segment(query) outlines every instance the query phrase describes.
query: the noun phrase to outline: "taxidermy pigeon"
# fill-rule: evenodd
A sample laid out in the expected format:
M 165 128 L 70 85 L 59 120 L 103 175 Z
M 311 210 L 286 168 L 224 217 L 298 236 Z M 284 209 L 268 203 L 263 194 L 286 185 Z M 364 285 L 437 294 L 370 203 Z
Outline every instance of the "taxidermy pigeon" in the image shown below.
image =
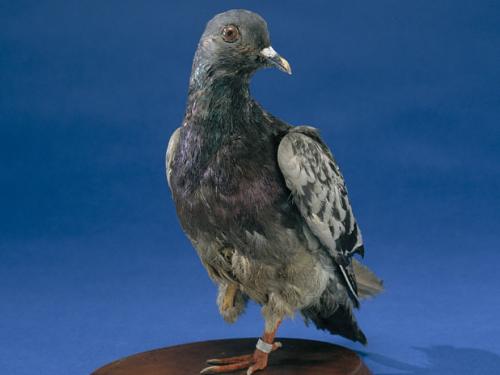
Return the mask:
M 250 95 L 249 79 L 260 67 L 275 67 L 291 75 L 290 64 L 272 48 L 266 23 L 258 14 L 245 10 L 231 10 L 215 16 L 208 24 L 199 42 L 192 66 L 186 112 L 182 126 L 175 131 L 169 141 L 166 160 L 167 177 L 180 222 L 210 276 L 219 288 L 217 301 L 221 315 L 229 322 L 234 322 L 244 309 L 249 298 L 261 305 L 265 324 L 264 335 L 258 340 L 255 352 L 245 356 L 208 360 L 209 366 L 201 374 L 223 373 L 244 369 L 250 374 L 267 367 L 268 354 L 282 345 L 274 339 L 281 320 L 297 312 L 319 328 L 365 344 L 366 339 L 353 314 L 361 298 L 374 295 L 382 290 L 382 283 L 370 270 L 352 257 L 356 254 L 363 255 L 364 249 L 360 230 L 353 215 L 343 177 L 330 151 L 314 128 L 306 126 L 291 126 L 264 110 Z

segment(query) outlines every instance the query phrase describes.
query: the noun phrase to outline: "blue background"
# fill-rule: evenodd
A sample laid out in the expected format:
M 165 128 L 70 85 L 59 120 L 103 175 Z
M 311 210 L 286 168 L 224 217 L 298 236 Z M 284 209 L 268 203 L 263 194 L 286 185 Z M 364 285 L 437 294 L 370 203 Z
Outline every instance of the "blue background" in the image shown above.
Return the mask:
M 381 297 L 365 303 L 358 316 L 370 342 L 366 348 L 303 326 L 300 318 L 284 322 L 279 335 L 325 340 L 360 350 L 375 374 L 463 375 L 500 373 L 499 233 L 500 143 L 500 2 L 496 1 L 239 1 L 54 1 L 0 1 L 0 373 L 5 374 L 86 374 L 103 364 L 129 354 L 163 346 L 199 340 L 260 335 L 263 325 L 257 305 L 231 327 L 219 317 L 215 304 L 215 290 L 177 222 L 164 175 L 164 152 L 170 134 L 182 121 L 192 57 L 205 23 L 216 13 L 236 6 L 256 11 L 268 20 L 274 47 L 289 60 L 295 73 L 291 77 L 274 70 L 259 71 L 252 82 L 253 95 L 271 112 L 292 124 L 308 124 L 319 127 L 342 167 L 367 246 L 366 262 L 384 278 L 387 290 Z

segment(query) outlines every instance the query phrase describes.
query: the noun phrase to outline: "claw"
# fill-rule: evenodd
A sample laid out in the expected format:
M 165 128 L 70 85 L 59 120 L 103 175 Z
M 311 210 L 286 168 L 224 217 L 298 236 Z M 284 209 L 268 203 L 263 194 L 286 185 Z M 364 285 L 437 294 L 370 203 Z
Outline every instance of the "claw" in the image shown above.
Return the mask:
M 246 360 L 248 361 L 244 361 L 236 363 L 220 366 L 211 366 L 204 369 L 200 372 L 201 375 L 216 374 L 231 372 L 247 368 L 251 365 L 252 361 L 250 360 Z
M 216 366 L 209 366 L 211 367 L 207 367 L 200 371 L 200 373 L 201 375 L 214 374 L 213 370 L 214 370 Z
M 259 370 L 259 369 L 253 367 L 255 366 L 250 366 L 252 367 L 249 367 L 246 374 L 248 375 L 252 375 L 255 372 Z

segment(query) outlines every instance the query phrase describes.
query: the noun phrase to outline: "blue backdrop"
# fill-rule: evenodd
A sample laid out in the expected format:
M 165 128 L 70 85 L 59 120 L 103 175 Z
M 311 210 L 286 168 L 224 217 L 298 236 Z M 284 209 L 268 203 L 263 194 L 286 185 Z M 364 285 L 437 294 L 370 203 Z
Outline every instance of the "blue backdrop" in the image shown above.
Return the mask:
M 284 323 L 279 335 L 324 340 L 350 346 L 363 352 L 375 374 L 463 375 L 500 373 L 499 223 L 500 196 L 500 2 L 496 1 L 268 1 L 98 1 L 17 1 L 0 2 L 0 374 L 87 374 L 100 365 L 126 355 L 158 347 L 199 340 L 260 335 L 263 325 L 256 305 L 234 326 L 225 325 L 215 307 L 215 290 L 177 222 L 164 175 L 164 152 L 170 134 L 182 121 L 192 57 L 205 23 L 216 13 L 234 7 L 253 9 L 268 20 L 274 47 L 291 62 L 294 73 L 291 77 L 274 70 L 260 71 L 253 80 L 252 93 L 269 111 L 291 123 L 318 126 L 342 167 L 367 246 L 366 262 L 384 278 L 387 290 L 380 298 L 365 303 L 358 316 L 370 342 L 366 348 L 303 326 L 300 317 Z

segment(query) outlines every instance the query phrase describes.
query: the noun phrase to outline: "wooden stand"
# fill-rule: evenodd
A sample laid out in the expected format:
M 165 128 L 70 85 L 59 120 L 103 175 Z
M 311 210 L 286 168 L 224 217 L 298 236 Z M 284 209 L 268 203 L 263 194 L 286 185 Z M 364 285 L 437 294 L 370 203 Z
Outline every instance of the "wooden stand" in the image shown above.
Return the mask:
M 205 361 L 211 358 L 218 358 L 252 353 L 255 347 L 256 339 L 232 339 L 200 342 L 158 349 L 130 356 L 111 363 L 95 371 L 92 375 L 197 375 L 203 368 L 208 366 Z M 293 339 L 276 339 L 283 343 L 283 347 L 270 355 L 268 368 L 258 373 L 264 375 L 325 375 L 371 375 L 371 373 L 356 353 L 346 348 L 324 342 Z M 245 371 L 239 371 L 234 374 L 245 374 Z

